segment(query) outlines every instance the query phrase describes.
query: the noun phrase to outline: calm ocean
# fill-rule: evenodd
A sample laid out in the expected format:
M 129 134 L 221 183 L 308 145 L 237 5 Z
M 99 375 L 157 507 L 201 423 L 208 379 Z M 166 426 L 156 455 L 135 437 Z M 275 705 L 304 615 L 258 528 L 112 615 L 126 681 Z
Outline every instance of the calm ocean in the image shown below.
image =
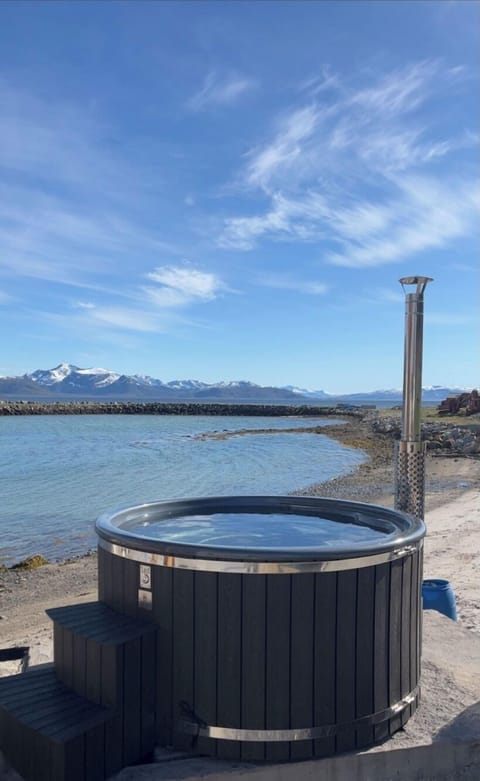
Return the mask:
M 346 448 L 328 437 L 328 427 L 335 423 L 331 420 L 298 418 L 138 416 L 33 416 L 0 418 L 1 453 L 0 474 L 0 563 L 9 564 L 38 552 L 53 560 L 82 554 L 95 546 L 94 520 L 102 512 L 122 505 L 169 498 L 233 494 L 283 494 L 346 473 L 365 460 L 364 454 Z M 215 431 L 249 429 L 281 429 L 325 425 L 325 436 L 307 433 L 252 434 L 220 440 L 195 438 L 197 434 Z

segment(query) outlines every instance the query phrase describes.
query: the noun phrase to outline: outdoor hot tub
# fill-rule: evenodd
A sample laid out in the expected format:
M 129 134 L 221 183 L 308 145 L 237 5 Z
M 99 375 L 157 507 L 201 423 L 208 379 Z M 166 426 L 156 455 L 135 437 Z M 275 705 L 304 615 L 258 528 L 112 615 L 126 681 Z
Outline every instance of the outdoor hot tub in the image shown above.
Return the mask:
M 104 514 L 96 522 L 99 539 L 99 599 L 119 612 L 151 621 L 158 627 L 156 677 L 153 681 L 157 743 L 225 758 L 280 760 L 323 756 L 365 746 L 387 738 L 404 725 L 418 706 L 421 632 L 421 590 L 424 523 L 410 516 L 384 507 L 322 498 L 238 496 L 155 502 Z

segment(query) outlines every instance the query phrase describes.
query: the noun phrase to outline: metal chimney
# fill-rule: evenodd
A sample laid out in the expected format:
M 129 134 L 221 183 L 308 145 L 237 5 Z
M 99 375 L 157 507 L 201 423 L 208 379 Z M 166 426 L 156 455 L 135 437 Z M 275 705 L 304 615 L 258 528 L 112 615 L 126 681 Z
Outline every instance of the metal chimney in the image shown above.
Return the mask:
M 424 517 L 425 471 L 425 446 L 421 439 L 421 402 L 422 380 L 423 326 L 423 297 L 426 286 L 432 278 L 416 276 L 399 279 L 406 294 L 404 367 L 403 392 L 402 431 L 400 442 L 396 442 L 395 459 L 395 508 L 421 519 Z M 407 286 L 415 286 L 414 292 L 408 292 Z

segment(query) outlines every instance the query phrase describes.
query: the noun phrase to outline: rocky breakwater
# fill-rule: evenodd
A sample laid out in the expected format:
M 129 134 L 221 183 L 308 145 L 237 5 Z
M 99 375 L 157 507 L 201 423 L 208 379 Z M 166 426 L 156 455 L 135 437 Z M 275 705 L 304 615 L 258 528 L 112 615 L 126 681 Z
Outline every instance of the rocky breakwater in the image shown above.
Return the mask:
M 480 420 L 479 423 L 471 423 L 463 425 L 453 425 L 446 422 L 439 423 L 433 422 L 426 422 L 422 424 L 422 440 L 427 443 L 427 451 L 433 455 L 450 456 L 468 456 L 480 458 Z M 373 432 L 382 435 L 388 435 L 393 439 L 400 439 L 401 433 L 401 421 L 400 417 L 383 418 L 379 416 L 372 416 L 370 423 Z
M 239 404 L 217 403 L 177 403 L 114 401 L 95 402 L 91 401 L 72 401 L 44 402 L 0 400 L 0 416 L 46 415 L 194 415 L 280 417 L 278 416 L 311 417 L 322 416 L 363 417 L 363 412 L 359 410 L 346 410 L 333 407 L 298 405 Z

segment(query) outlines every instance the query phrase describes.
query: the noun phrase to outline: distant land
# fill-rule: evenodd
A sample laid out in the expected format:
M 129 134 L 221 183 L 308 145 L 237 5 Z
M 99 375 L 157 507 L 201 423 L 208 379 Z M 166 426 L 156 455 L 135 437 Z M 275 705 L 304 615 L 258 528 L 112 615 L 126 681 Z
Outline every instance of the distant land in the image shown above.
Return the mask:
M 114 371 L 98 368 L 81 368 L 68 363 L 62 363 L 52 369 L 40 369 L 20 377 L 0 377 L 0 398 L 44 401 L 65 400 L 108 400 L 163 401 L 167 402 L 194 401 L 250 402 L 311 403 L 342 401 L 350 404 L 389 401 L 393 404 L 400 402 L 402 397 L 402 389 L 385 389 L 341 395 L 328 393 L 323 390 L 309 390 L 291 385 L 282 387 L 263 386 L 247 381 L 233 381 L 210 384 L 195 380 L 175 380 L 166 383 L 150 376 L 121 374 Z M 422 397 L 423 402 L 439 402 L 447 396 L 460 393 L 467 389 L 437 386 L 423 388 Z

